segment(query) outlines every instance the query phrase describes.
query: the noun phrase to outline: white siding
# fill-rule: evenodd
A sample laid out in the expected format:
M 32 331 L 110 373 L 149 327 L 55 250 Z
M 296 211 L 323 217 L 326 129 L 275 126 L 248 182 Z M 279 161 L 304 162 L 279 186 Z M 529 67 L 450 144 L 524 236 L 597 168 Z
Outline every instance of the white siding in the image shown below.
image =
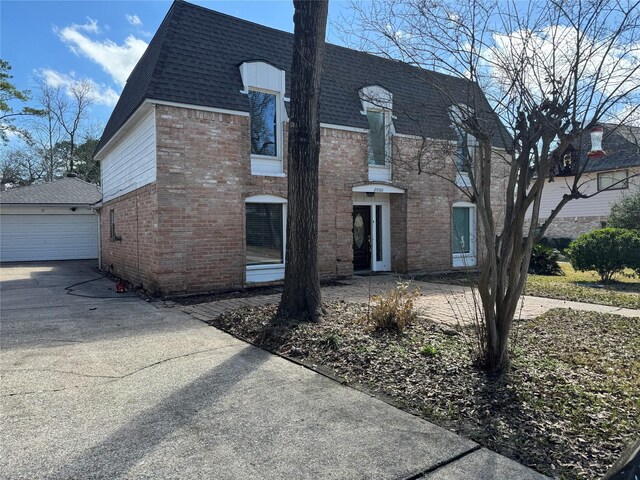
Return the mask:
M 285 92 L 285 71 L 277 68 L 265 62 L 244 62 L 240 67 L 240 71 L 244 87 L 243 93 L 247 93 L 250 88 L 256 88 L 271 91 L 280 92 L 284 98 Z
M 635 191 L 640 187 L 640 178 L 636 177 L 629 180 L 629 189 L 603 191 L 590 198 L 582 198 L 572 200 L 564 206 L 558 215 L 558 218 L 571 217 L 609 216 L 611 205 L 622 197 Z M 556 177 L 553 183 L 545 183 L 540 212 L 540 219 L 547 218 L 560 201 L 563 195 L 568 193 L 575 177 Z M 580 182 L 586 184 L 579 190 L 588 195 L 597 192 L 597 174 L 584 174 Z M 526 216 L 530 217 L 530 210 Z M 634 172 L 630 171 L 630 175 Z
M 132 129 L 121 138 L 118 142 L 105 156 L 101 163 L 101 167 L 103 198 L 105 202 L 156 181 L 156 143 L 155 110 L 151 109 Z

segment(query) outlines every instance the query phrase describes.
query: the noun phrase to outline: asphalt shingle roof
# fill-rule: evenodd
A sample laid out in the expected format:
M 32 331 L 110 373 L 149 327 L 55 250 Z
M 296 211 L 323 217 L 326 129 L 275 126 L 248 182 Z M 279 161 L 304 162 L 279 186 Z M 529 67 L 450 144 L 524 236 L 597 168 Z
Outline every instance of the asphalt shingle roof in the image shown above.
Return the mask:
M 640 128 L 620 125 L 604 124 L 602 147 L 606 154 L 605 156 L 597 159 L 589 160 L 585 168 L 585 172 L 589 172 L 606 171 L 640 166 Z M 587 132 L 583 138 L 580 146 L 576 145 L 580 150 L 580 158 L 586 158 L 586 153 L 591 149 L 591 141 Z
M 240 92 L 243 88 L 239 65 L 248 61 L 265 61 L 286 71 L 287 95 L 290 90 L 290 71 L 292 56 L 293 35 L 223 14 L 179 0 L 174 2 L 143 56 L 132 72 L 106 127 L 96 152 L 103 148 L 145 99 L 151 99 L 248 112 L 249 106 L 248 97 Z M 493 133 L 494 145 L 503 146 L 508 135 L 496 116 L 492 114 L 487 101 L 477 85 L 467 80 L 411 66 L 407 64 L 327 43 L 322 75 L 320 122 L 368 129 L 367 117 L 361 114 L 362 108 L 358 92 L 363 86 L 380 85 L 393 93 L 393 111 L 395 132 L 455 140 L 455 133 L 450 125 L 449 106 L 456 103 L 472 104 L 469 99 L 474 97 L 473 108 L 487 119 Z
M 97 203 L 101 198 L 100 188 L 96 185 L 88 183 L 77 178 L 66 177 L 61 179 L 50 182 L 22 187 L 15 188 L 0 192 L 0 204 L 68 204 L 85 205 Z

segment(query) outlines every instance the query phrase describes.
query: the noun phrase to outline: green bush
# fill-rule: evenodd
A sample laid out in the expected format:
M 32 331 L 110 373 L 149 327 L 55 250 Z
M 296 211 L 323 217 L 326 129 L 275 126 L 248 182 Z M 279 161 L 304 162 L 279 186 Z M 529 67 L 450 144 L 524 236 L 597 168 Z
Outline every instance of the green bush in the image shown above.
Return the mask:
M 557 250 L 562 253 L 568 248 L 573 239 L 568 237 L 544 237 L 538 242 L 544 246 L 552 248 Z
M 608 222 L 608 226 L 616 228 L 622 228 L 640 231 L 640 190 L 634 194 L 626 196 L 614 204 L 612 206 Z
M 600 276 L 603 283 L 610 283 L 615 275 L 621 272 L 626 268 L 640 269 L 640 235 L 635 231 L 626 229 L 610 228 L 605 228 L 581 235 L 569 246 L 568 253 L 572 265 L 575 270 L 584 271 L 595 270 Z
M 540 244 L 536 244 L 533 248 L 531 257 L 530 259 L 528 272 L 532 274 L 545 275 L 561 275 L 564 273 L 558 263 L 560 253 L 556 249 Z

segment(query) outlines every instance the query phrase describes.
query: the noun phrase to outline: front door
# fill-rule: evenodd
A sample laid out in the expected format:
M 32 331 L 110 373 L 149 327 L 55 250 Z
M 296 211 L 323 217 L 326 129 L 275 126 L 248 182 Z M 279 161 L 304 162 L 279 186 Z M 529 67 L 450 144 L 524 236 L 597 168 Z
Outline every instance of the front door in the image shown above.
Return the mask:
M 371 207 L 367 205 L 365 206 L 353 206 L 353 221 L 352 228 L 353 234 L 354 270 L 367 270 L 371 268 Z

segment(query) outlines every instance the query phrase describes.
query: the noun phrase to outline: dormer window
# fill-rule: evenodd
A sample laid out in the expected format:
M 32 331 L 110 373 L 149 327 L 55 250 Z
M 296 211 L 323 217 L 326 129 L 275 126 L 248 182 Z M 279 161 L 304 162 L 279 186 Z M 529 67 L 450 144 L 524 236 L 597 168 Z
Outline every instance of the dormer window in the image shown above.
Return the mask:
M 285 96 L 285 71 L 265 62 L 259 61 L 241 63 L 240 68 L 244 89 L 240 92 L 247 95 L 249 100 L 251 160 L 251 173 L 255 175 L 276 176 L 284 176 L 283 161 L 283 126 L 287 118 L 284 102 L 289 101 Z
M 274 157 L 278 157 L 279 153 L 278 144 L 279 136 L 278 131 L 277 94 L 251 90 L 248 93 L 250 106 L 251 128 L 251 154 L 256 155 Z
M 475 165 L 476 151 L 478 143 L 475 137 L 464 129 L 464 122 L 467 116 L 473 112 L 467 107 L 463 105 L 461 106 L 454 106 L 451 110 L 451 116 L 453 123 L 453 127 L 457 137 L 455 161 L 456 169 L 456 185 L 463 187 L 468 187 L 471 185 L 470 180 L 470 175 Z
M 374 85 L 361 88 L 359 93 L 363 108 L 362 113 L 367 116 L 369 126 L 368 147 L 369 181 L 391 181 L 391 160 L 393 127 L 392 116 L 393 97 L 392 93 L 380 86 Z
M 382 111 L 370 111 L 367 111 L 367 117 L 369 124 L 369 165 L 384 166 L 387 164 L 387 160 L 389 156 L 389 141 L 387 131 L 386 120 L 387 114 Z

